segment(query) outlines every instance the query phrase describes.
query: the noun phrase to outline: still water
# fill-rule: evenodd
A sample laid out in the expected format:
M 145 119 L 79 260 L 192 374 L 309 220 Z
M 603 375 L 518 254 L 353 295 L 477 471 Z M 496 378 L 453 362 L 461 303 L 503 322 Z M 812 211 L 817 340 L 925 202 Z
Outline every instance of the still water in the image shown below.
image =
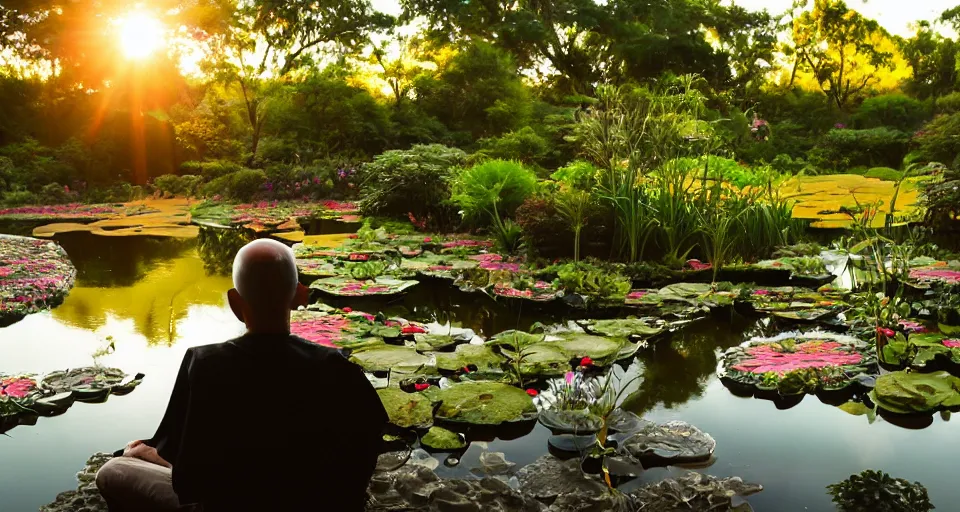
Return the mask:
M 225 292 L 231 285 L 229 278 L 210 273 L 217 263 L 200 257 L 196 241 L 183 242 L 135 237 L 115 238 L 69 233 L 58 238 L 78 268 L 78 283 L 62 306 L 0 330 L 0 373 L 42 373 L 99 362 L 132 373 L 146 373 L 143 384 L 130 394 L 99 404 L 77 403 L 61 416 L 41 419 L 33 426 L 19 426 L 0 438 L 0 512 L 34 511 L 63 491 L 76 487 L 75 475 L 92 452 L 117 450 L 130 440 L 151 436 L 163 413 L 183 352 L 190 346 L 219 342 L 241 333 L 242 328 L 226 307 Z M 626 403 L 627 408 L 653 421 L 684 420 L 711 434 L 718 441 L 713 465 L 700 471 L 718 476 L 738 476 L 763 485 L 766 490 L 749 498 L 756 511 L 833 511 L 825 486 L 869 467 L 924 484 L 938 510 L 949 510 L 960 498 L 960 491 L 949 470 L 960 446 L 955 423 L 937 416 L 929 428 L 909 431 L 878 418 L 871 425 L 866 416 L 853 416 L 809 396 L 793 408 L 779 411 L 771 401 L 735 397 L 714 377 L 719 352 L 765 329 L 741 318 L 715 318 L 700 323 L 640 355 L 644 381 Z M 402 300 L 381 307 L 411 319 L 449 321 L 487 335 L 511 328 L 525 328 L 535 321 L 563 321 L 534 311 L 513 309 L 482 296 L 461 294 L 444 287 L 420 285 Z M 507 459 L 523 466 L 547 452 L 548 431 L 539 426 L 519 439 L 491 441 L 485 449 L 506 452 Z M 442 475 L 465 476 L 476 462 L 483 445 L 475 443 L 462 458 L 458 468 L 439 468 Z M 669 472 L 663 469 L 646 472 L 640 481 L 656 480 Z M 115 351 L 97 356 L 112 341 Z M 365 303 L 353 302 L 354 309 L 364 309 Z

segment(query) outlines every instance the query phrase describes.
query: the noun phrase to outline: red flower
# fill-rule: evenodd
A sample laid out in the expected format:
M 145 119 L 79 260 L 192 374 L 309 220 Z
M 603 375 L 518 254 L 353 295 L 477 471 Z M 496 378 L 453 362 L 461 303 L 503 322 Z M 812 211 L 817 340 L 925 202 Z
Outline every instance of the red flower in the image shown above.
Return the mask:
M 345 313 L 350 313 L 353 311 L 352 308 L 348 307 L 345 307 L 341 309 Z
M 883 334 L 886 338 L 891 338 L 895 337 L 896 333 L 892 329 L 880 327 L 876 327 L 878 328 L 876 329 L 878 334 Z
M 432 238 L 430 237 L 425 237 L 423 241 L 425 243 L 430 243 L 432 242 Z
M 428 331 L 414 324 L 409 324 L 402 327 L 401 332 L 404 334 L 412 334 L 425 333 Z
M 471 371 L 469 367 L 465 366 L 462 369 L 463 372 L 466 373 L 470 373 Z
M 538 396 L 538 391 L 534 389 L 527 389 L 526 392 L 529 396 L 534 397 Z
M 356 234 L 352 234 L 347 237 L 350 239 L 357 239 L 358 237 L 358 235 Z
M 427 383 L 418 383 L 414 384 L 415 391 L 423 391 L 430 387 L 431 386 Z
M 591 365 L 592 367 L 593 363 L 592 359 L 588 357 L 583 357 L 580 362 L 580 366 L 586 367 Z

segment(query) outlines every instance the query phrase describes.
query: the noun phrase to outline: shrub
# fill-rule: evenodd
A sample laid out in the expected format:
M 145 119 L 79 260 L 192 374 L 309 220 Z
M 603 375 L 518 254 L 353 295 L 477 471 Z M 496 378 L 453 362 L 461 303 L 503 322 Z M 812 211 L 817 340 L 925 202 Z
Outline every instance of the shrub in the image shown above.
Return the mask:
M 154 187 L 165 195 L 178 196 L 193 196 L 197 195 L 203 182 L 203 178 L 196 175 L 189 175 L 179 176 L 171 174 L 166 174 L 155 178 L 153 182 Z
M 568 228 L 567 222 L 559 215 L 554 197 L 546 195 L 542 196 L 531 196 L 515 211 L 516 223 L 522 228 L 527 248 L 542 256 L 552 258 L 566 257 L 572 255 L 573 235 Z
M 265 189 L 265 185 L 267 182 L 267 177 L 263 170 L 249 169 L 242 169 L 242 170 L 220 177 L 208 183 L 203 187 L 203 191 L 206 196 L 220 195 L 228 199 L 240 201 L 250 201 Z
M 960 91 L 958 91 L 938 98 L 935 103 L 937 113 L 950 114 L 960 112 Z
M 76 200 L 76 194 L 70 193 L 69 189 L 58 183 L 50 183 L 43 186 L 38 194 L 38 202 L 45 204 L 64 204 Z
M 533 193 L 537 185 L 537 178 L 535 173 L 518 162 L 501 160 L 491 160 L 476 165 L 464 171 L 457 177 L 453 199 L 460 205 L 465 219 L 480 225 L 487 225 L 491 223 L 499 223 L 501 219 L 511 217 L 519 206 Z
M 843 171 L 855 166 L 878 167 L 876 166 L 899 167 L 908 151 L 909 136 L 904 132 L 885 127 L 861 130 L 833 129 L 825 134 L 810 154 L 810 161 L 819 168 L 837 171 Z
M 519 161 L 532 165 L 538 165 L 551 153 L 551 146 L 550 141 L 538 134 L 533 128 L 526 126 L 519 130 L 507 133 L 499 137 L 480 139 L 478 142 L 481 149 L 476 154 L 488 158 Z
M 940 115 L 922 128 L 916 135 L 914 141 L 918 145 L 917 156 L 918 161 L 938 162 L 948 165 L 955 165 L 960 163 L 960 112 L 951 114 Z
M 273 164 L 264 171 L 268 180 L 266 186 L 273 197 L 279 199 L 297 199 L 301 198 L 316 199 L 328 197 L 330 193 L 335 187 L 334 178 L 337 174 L 337 170 L 321 165 L 314 165 L 306 167 L 300 165 L 280 164 Z
M 37 204 L 38 200 L 36 195 L 28 191 L 22 190 L 6 192 L 3 195 L 3 203 L 9 206 L 17 206 Z
M 210 181 L 243 169 L 242 166 L 236 163 L 224 160 L 215 160 L 211 161 L 191 161 L 183 162 L 180 166 L 180 175 L 197 175 L 202 176 L 204 180 Z
M 592 164 L 586 161 L 581 160 L 577 160 L 562 167 L 549 176 L 550 178 L 565 185 L 581 190 L 588 190 L 592 188 L 596 182 L 600 170 Z
M 398 218 L 410 215 L 426 223 L 431 228 L 443 228 L 451 226 L 456 221 L 456 208 L 451 202 L 451 181 L 454 169 L 465 164 L 467 154 L 461 150 L 436 144 L 428 145 L 416 145 L 408 150 L 392 150 L 377 156 L 373 161 L 362 166 L 359 173 L 363 198 L 359 206 L 364 214 Z
M 884 127 L 884 126 L 907 132 L 914 131 L 924 123 L 931 116 L 931 109 L 929 104 L 902 94 L 889 94 L 869 98 L 864 101 L 853 116 L 852 120 L 855 126 L 864 129 Z
M 898 181 L 902 178 L 903 174 L 901 171 L 886 167 L 878 167 L 867 170 L 863 175 L 868 178 L 874 178 L 886 181 Z

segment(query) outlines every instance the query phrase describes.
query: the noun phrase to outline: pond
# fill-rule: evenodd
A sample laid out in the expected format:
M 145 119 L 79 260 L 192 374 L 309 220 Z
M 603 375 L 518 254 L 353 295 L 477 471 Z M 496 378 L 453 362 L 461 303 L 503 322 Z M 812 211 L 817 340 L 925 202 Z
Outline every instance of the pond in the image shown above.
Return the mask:
M 0 372 L 46 372 L 91 364 L 96 356 L 101 364 L 147 374 L 141 386 L 128 396 L 115 396 L 100 404 L 77 403 L 66 414 L 18 427 L 0 437 L 0 510 L 14 512 L 35 510 L 63 491 L 76 488 L 75 474 L 93 452 L 118 450 L 129 440 L 151 436 L 163 413 L 182 356 L 187 347 L 223 341 L 243 331 L 230 312 L 224 299 L 231 280 L 210 271 L 223 264 L 202 258 L 196 240 L 180 241 L 142 237 L 100 237 L 84 233 L 69 233 L 54 237 L 67 251 L 78 270 L 77 284 L 60 308 L 37 314 L 0 330 Z M 960 491 L 947 468 L 960 447 L 960 441 L 946 415 L 936 416 L 933 424 L 922 430 L 907 430 L 878 418 L 872 423 L 808 396 L 797 406 L 779 411 L 772 401 L 735 397 L 715 376 L 720 352 L 758 334 L 773 334 L 763 321 L 734 316 L 712 316 L 638 354 L 643 377 L 639 390 L 628 398 L 624 407 L 653 421 L 684 420 L 712 435 L 718 443 L 713 464 L 697 470 L 717 476 L 736 476 L 764 486 L 764 491 L 748 499 L 757 511 L 833 510 L 824 487 L 870 467 L 925 485 L 935 506 L 960 501 Z M 401 299 L 378 306 L 413 320 L 451 322 L 488 336 L 507 329 L 525 329 L 535 322 L 556 323 L 567 319 L 437 285 L 417 287 Z M 504 452 L 508 460 L 524 466 L 547 452 L 548 431 L 538 424 L 531 432 L 517 439 L 491 441 L 485 449 Z M 484 446 L 476 442 L 452 469 L 441 464 L 437 471 L 442 476 L 467 476 Z M 638 481 L 654 481 L 677 469 L 649 469 Z M 375 305 L 343 299 L 331 304 L 370 311 Z M 112 341 L 112 353 L 100 355 Z

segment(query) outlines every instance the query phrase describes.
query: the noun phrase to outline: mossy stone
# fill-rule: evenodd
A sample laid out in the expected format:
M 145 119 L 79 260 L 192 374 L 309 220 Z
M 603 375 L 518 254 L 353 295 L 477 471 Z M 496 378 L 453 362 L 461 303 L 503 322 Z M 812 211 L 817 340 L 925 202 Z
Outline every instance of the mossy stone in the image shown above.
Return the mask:
M 449 451 L 460 450 L 466 446 L 466 442 L 460 434 L 440 427 L 435 426 L 430 428 L 428 432 L 421 438 L 421 444 L 428 448 L 436 450 Z

